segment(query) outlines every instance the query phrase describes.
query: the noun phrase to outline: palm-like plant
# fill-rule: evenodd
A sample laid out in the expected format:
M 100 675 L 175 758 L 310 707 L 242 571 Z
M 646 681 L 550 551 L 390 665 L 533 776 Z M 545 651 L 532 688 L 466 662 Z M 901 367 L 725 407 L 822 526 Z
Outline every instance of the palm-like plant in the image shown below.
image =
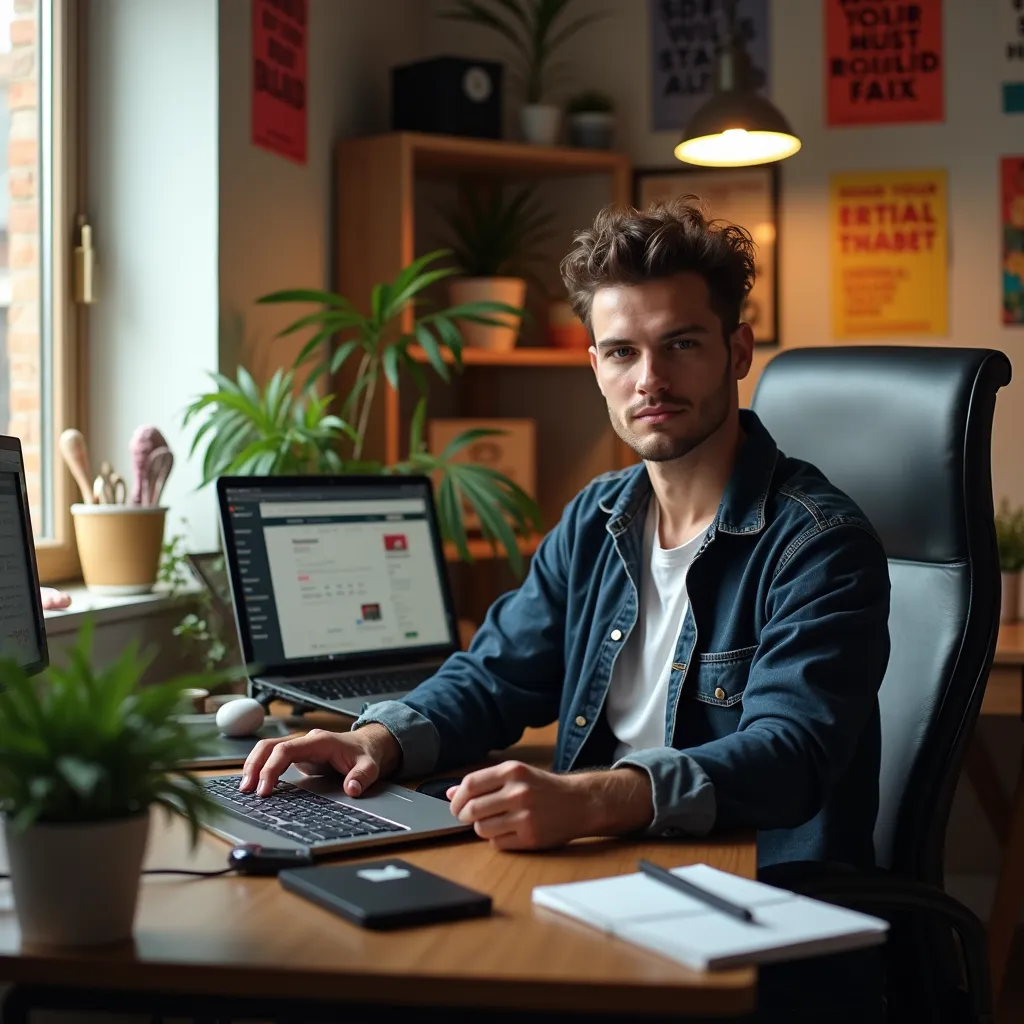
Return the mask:
M 513 46 L 528 103 L 539 103 L 544 97 L 551 78 L 560 68 L 551 62 L 558 49 L 581 29 L 605 16 L 604 12 L 592 12 L 567 22 L 566 17 L 575 0 L 455 0 L 455 8 L 441 13 L 441 17 L 478 24 L 495 32 Z
M 454 542 L 461 558 L 471 560 L 464 520 L 463 501 L 478 515 L 484 536 L 503 547 L 513 569 L 520 574 L 524 566 L 516 537 L 542 528 L 538 504 L 509 478 L 483 466 L 453 461 L 453 457 L 476 438 L 496 431 L 470 430 L 456 437 L 440 455 L 428 452 L 423 440 L 427 385 L 424 369 L 413 357 L 409 348 L 419 344 L 438 377 L 450 382 L 452 369 L 461 370 L 462 341 L 458 321 L 499 324 L 495 314 L 522 317 L 523 310 L 497 302 L 475 302 L 427 312 L 424 292 L 435 283 L 457 272 L 455 267 L 434 265 L 450 251 L 436 250 L 412 262 L 391 281 L 373 287 L 368 315 L 360 312 L 349 299 L 332 292 L 306 289 L 275 292 L 258 300 L 261 304 L 314 303 L 321 307 L 286 326 L 281 337 L 303 330 L 314 331 L 288 370 L 279 370 L 262 390 L 242 367 L 234 381 L 220 374 L 211 374 L 216 389 L 198 396 L 185 411 L 185 425 L 199 421 L 191 449 L 193 456 L 204 442 L 203 485 L 225 474 L 276 475 L 298 473 L 427 473 L 438 477 L 438 514 L 443 535 Z M 371 407 L 381 378 L 398 391 L 405 372 L 420 392 L 411 425 L 408 459 L 391 466 L 363 457 Z M 354 356 L 359 356 L 353 385 L 336 414 L 330 411 L 337 396 L 317 392 L 321 376 L 334 376 Z M 411 325 L 402 325 L 407 309 L 414 312 Z M 322 358 L 325 346 L 334 345 L 328 359 Z
M 197 838 L 202 810 L 213 806 L 199 779 L 177 767 L 198 753 L 198 740 L 174 714 L 180 710 L 183 688 L 228 680 L 232 673 L 219 673 L 173 679 L 162 683 L 142 685 L 142 677 L 151 660 L 131 641 L 108 667 L 95 669 L 92 656 L 93 625 L 89 619 L 80 630 L 65 667 L 50 666 L 41 678 L 30 678 L 16 661 L 0 661 L 0 807 L 17 832 L 37 822 L 59 824 L 108 821 L 138 815 L 155 805 L 182 814 L 190 824 L 193 841 Z
M 516 192 L 507 201 L 500 190 L 493 190 L 488 197 L 471 190 L 467 193 L 463 204 L 446 217 L 455 239 L 453 246 L 455 262 L 463 273 L 471 277 L 494 277 L 525 272 L 526 267 L 543 256 L 540 244 L 552 237 L 551 214 L 536 197 L 536 185 L 528 185 Z

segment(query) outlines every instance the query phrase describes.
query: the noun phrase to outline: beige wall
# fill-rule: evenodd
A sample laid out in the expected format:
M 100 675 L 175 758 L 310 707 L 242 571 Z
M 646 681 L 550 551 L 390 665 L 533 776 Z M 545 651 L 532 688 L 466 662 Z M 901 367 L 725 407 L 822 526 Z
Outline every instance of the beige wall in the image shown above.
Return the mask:
M 308 162 L 302 166 L 251 144 L 250 103 L 251 3 L 247 0 L 220 0 L 220 252 L 219 261 L 221 366 L 231 374 L 242 350 L 246 366 L 261 377 L 291 358 L 295 350 L 273 340 L 275 332 L 299 314 L 296 307 L 254 307 L 253 300 L 268 291 L 292 287 L 333 287 L 334 211 L 333 188 L 334 144 L 338 139 L 387 131 L 389 119 L 389 67 L 419 57 L 424 5 L 417 0 L 309 0 L 308 88 Z
M 951 215 L 950 336 L 938 343 L 1002 348 L 1013 362 L 1024 340 L 1024 330 L 1001 327 L 999 301 L 998 156 L 1024 152 L 1024 118 L 1000 115 L 999 45 L 993 5 L 950 0 L 945 5 L 947 119 L 945 124 L 843 129 L 825 129 L 823 103 L 823 4 L 818 0 L 775 0 L 771 3 L 773 99 L 789 118 L 803 142 L 802 152 L 782 165 L 780 245 L 782 345 L 787 346 L 830 344 L 828 237 L 827 231 L 828 175 L 835 170 L 947 167 Z M 561 96 L 584 86 L 608 91 L 618 103 L 619 141 L 637 167 L 678 166 L 672 155 L 674 133 L 651 132 L 648 0 L 579 0 L 581 11 L 608 10 L 611 16 L 587 29 L 567 45 L 565 54 L 574 75 Z M 998 402 L 994 444 L 995 491 L 1024 504 L 1024 471 L 1019 440 L 1024 428 L 1024 386 L 1019 375 Z M 429 0 L 431 15 L 425 22 L 427 52 L 493 55 L 504 53 L 486 31 L 433 17 L 449 6 L 446 0 Z M 749 400 L 758 371 L 776 350 L 767 348 L 760 353 L 742 398 Z

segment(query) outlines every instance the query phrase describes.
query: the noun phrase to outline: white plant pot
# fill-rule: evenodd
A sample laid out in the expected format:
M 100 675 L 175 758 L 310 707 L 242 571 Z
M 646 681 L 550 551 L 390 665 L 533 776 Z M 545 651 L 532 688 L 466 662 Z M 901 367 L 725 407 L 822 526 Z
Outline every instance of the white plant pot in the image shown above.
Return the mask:
M 520 116 L 521 129 L 524 140 L 533 144 L 551 146 L 557 142 L 561 115 L 561 110 L 557 105 L 543 104 L 528 104 L 521 107 Z
M 1021 573 L 1003 571 L 1001 575 L 1001 594 L 1000 623 L 1009 623 L 1019 621 L 1019 604 L 1021 585 Z
M 526 291 L 526 283 L 524 279 L 508 277 L 481 277 L 477 278 L 458 278 L 449 283 L 449 297 L 452 305 L 486 301 L 499 302 L 522 309 Z M 496 351 L 511 351 L 514 347 L 519 336 L 520 318 L 503 314 L 494 314 L 494 319 L 508 323 L 507 328 L 459 320 L 458 324 L 465 345 Z
M 581 112 L 568 115 L 570 144 L 577 147 L 597 149 L 611 149 L 613 141 L 615 120 L 613 114 L 608 112 Z
M 12 831 L 5 817 L 4 828 L 15 908 L 24 943 L 58 946 L 81 946 L 111 943 L 129 938 L 133 931 L 142 863 L 149 831 L 149 813 L 107 822 L 74 824 L 33 824 L 21 835 Z

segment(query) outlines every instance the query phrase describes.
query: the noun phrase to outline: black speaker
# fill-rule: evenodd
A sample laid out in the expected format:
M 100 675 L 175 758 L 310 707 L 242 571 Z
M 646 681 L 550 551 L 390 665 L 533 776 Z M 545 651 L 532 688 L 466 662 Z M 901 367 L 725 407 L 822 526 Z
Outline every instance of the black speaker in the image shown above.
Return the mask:
M 498 62 L 472 60 L 460 57 L 444 56 L 391 68 L 391 128 L 397 131 L 417 131 L 483 138 L 500 138 L 502 134 L 503 108 L 503 66 Z

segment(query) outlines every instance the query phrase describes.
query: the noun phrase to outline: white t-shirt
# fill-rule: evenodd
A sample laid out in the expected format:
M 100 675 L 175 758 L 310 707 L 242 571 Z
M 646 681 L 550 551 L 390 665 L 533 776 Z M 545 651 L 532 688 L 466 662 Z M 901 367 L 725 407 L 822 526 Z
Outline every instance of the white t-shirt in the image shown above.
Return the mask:
M 686 588 L 686 574 L 706 532 L 706 527 L 682 545 L 669 549 L 661 548 L 659 537 L 659 506 L 652 494 L 645 522 L 639 598 L 638 620 L 615 661 L 606 702 L 607 720 L 617 740 L 615 761 L 635 751 L 666 746 L 670 741 L 666 734 L 667 699 L 670 676 L 678 639 L 689 603 Z

